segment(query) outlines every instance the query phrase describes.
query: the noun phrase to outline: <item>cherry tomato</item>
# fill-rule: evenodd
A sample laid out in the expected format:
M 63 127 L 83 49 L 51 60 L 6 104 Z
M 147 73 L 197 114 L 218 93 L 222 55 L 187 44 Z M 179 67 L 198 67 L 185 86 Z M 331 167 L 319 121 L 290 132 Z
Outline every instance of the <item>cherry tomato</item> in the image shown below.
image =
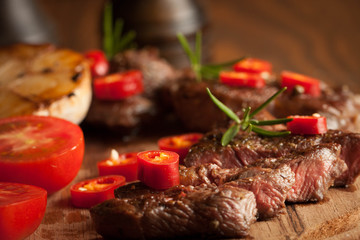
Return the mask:
M 46 189 L 49 194 L 64 187 L 72 181 L 77 174 L 81 166 L 84 153 L 84 140 L 83 133 L 80 127 L 68 121 L 62 119 L 51 117 L 28 116 L 0 119 L 0 181 L 15 182 L 35 185 Z
M 304 93 L 308 94 L 312 96 L 316 97 L 320 96 L 321 92 L 320 85 L 320 81 L 317 79 L 313 78 L 300 74 L 292 72 L 287 71 L 283 71 L 281 74 L 281 87 L 287 87 L 289 92 L 291 92 L 296 85 L 300 86 L 304 88 Z
M 293 134 L 300 134 L 304 135 L 309 134 L 322 134 L 327 132 L 327 127 L 326 118 L 321 116 L 317 114 L 312 115 L 314 116 L 290 116 L 287 118 L 292 118 L 293 120 L 289 122 L 287 122 L 287 129 Z
M 94 93 L 96 98 L 104 100 L 118 100 L 126 98 L 143 92 L 143 79 L 141 71 L 137 70 L 130 70 L 125 72 L 120 73 L 116 73 L 95 79 L 93 85 L 94 83 Z
M 253 58 L 247 58 L 243 60 L 242 60 L 235 64 L 234 63 L 233 69 L 238 72 L 257 73 L 270 72 L 268 73 L 272 72 L 272 64 L 269 62 L 264 60 Z
M 138 179 L 146 185 L 152 188 L 160 190 L 169 188 L 177 185 L 180 183 L 179 170 L 179 155 L 175 152 L 160 150 L 153 151 L 147 151 L 138 153 L 137 157 L 138 159 Z
M 100 176 L 111 175 L 120 175 L 124 176 L 127 182 L 129 182 L 137 180 L 137 172 L 138 166 L 137 157 L 137 153 L 133 152 L 129 153 L 124 153 L 119 155 L 116 150 L 112 150 L 112 154 L 111 154 L 110 158 L 104 160 L 97 163 L 98 170 Z
M 108 175 L 110 176 L 105 176 L 83 181 L 76 184 L 72 185 L 70 189 L 71 195 L 71 200 L 72 204 L 76 207 L 83 208 L 89 208 L 93 206 L 106 200 L 114 198 L 114 190 L 119 187 L 125 185 L 125 177 L 118 175 Z
M 265 81 L 261 76 L 260 74 L 255 74 L 243 72 L 223 71 L 221 71 L 219 77 L 220 75 L 220 82 L 231 86 L 247 87 L 256 88 L 260 88 L 265 86 Z
M 89 59 L 90 63 L 90 67 L 91 73 L 93 78 L 104 76 L 108 73 L 109 69 L 109 64 L 107 59 L 103 51 L 99 50 L 93 50 L 89 51 L 84 54 L 87 59 Z
M 174 136 L 164 137 L 158 140 L 158 145 L 160 149 L 160 150 L 164 150 L 171 151 L 178 153 L 180 159 L 180 163 L 182 163 L 182 161 L 186 156 L 191 146 L 198 142 L 201 137 L 202 139 L 203 135 L 204 134 L 198 133 L 187 133 L 189 134 L 185 134 Z
M 40 224 L 44 216 L 47 202 L 47 193 L 44 189 L 34 186 L 16 183 L 0 182 L 0 239 L 9 240 L 17 240 L 26 238 L 36 230 Z

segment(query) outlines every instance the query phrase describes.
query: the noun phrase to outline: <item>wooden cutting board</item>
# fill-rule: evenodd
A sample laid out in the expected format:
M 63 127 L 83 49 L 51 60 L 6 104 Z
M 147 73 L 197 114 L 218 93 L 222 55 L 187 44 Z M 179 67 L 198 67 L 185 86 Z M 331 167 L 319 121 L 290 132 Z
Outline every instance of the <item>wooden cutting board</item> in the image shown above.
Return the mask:
M 346 189 L 330 189 L 325 200 L 319 203 L 313 203 L 295 204 L 287 205 L 285 214 L 270 220 L 257 222 L 252 225 L 249 239 L 282 239 L 286 240 L 293 239 L 329 239 L 333 240 L 354 239 L 360 239 L 360 179 L 353 185 Z M 42 223 L 36 231 L 26 240 L 59 240 L 63 239 L 80 240 L 92 240 L 103 239 L 95 232 L 88 209 L 78 209 L 71 206 L 69 186 L 48 197 L 48 201 L 46 213 Z M 146 136 L 138 138 L 128 142 L 124 142 L 114 134 L 97 135 L 89 134 L 85 132 L 85 140 L 86 144 L 85 155 L 82 167 L 78 175 L 72 184 L 85 179 L 97 176 L 96 162 L 106 158 L 109 154 L 113 147 L 121 153 L 126 152 L 150 150 L 157 149 L 156 141 L 161 136 Z

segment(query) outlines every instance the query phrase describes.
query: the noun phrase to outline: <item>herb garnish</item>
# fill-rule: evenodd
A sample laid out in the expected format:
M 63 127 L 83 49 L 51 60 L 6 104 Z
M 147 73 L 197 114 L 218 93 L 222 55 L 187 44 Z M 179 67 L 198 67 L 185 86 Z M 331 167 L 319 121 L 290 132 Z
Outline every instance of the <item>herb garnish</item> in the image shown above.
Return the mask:
M 246 107 L 248 108 L 244 109 L 243 108 L 244 114 L 242 121 L 234 112 L 215 97 L 207 87 L 207 91 L 209 95 L 212 100 L 228 117 L 234 121 L 234 124 L 226 131 L 222 137 L 221 142 L 222 146 L 226 146 L 236 135 L 240 130 L 251 132 L 252 131 L 261 135 L 273 137 L 279 136 L 283 136 L 287 135 L 291 133 L 290 131 L 282 131 L 278 132 L 274 131 L 269 131 L 259 127 L 258 126 L 272 125 L 285 123 L 293 120 L 290 118 L 286 118 L 271 120 L 261 120 L 263 121 L 252 119 L 255 115 L 263 109 L 274 99 L 280 94 L 286 90 L 286 86 L 277 92 L 251 113 L 251 107 Z
M 113 10 L 111 2 L 106 2 L 104 8 L 103 27 L 104 33 L 103 44 L 103 48 L 106 55 L 109 60 L 113 58 L 115 54 L 120 52 L 133 46 L 132 42 L 136 35 L 134 31 L 130 31 L 126 33 L 122 36 L 124 22 L 120 19 L 115 19 L 115 24 L 113 27 Z
M 194 52 L 191 48 L 189 43 L 182 33 L 177 34 L 178 39 L 189 59 L 196 78 L 196 81 L 200 82 L 203 78 L 209 80 L 213 80 L 218 79 L 220 71 L 224 68 L 231 66 L 237 62 L 242 60 L 246 57 L 244 57 L 224 63 L 213 65 L 201 65 L 202 53 L 201 51 L 202 47 L 202 35 L 200 31 L 196 33 L 195 43 L 195 47 Z

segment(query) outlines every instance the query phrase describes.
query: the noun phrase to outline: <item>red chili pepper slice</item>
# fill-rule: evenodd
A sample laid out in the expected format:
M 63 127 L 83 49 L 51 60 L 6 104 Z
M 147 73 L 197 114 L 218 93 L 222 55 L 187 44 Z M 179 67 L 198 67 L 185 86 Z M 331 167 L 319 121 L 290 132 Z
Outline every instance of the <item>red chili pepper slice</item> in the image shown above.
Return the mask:
M 309 135 L 312 134 L 322 134 L 327 132 L 327 126 L 326 119 L 325 117 L 315 114 L 312 116 L 290 116 L 287 118 L 292 118 L 293 120 L 287 123 L 287 129 L 293 134 Z
M 120 175 L 124 176 L 127 182 L 129 182 L 134 181 L 138 179 L 137 173 L 138 165 L 137 157 L 137 153 L 133 152 L 129 153 L 118 154 L 115 150 L 113 150 L 111 156 L 107 159 L 104 160 L 97 163 L 98 171 L 100 176 L 113 175 Z M 113 152 L 115 151 L 116 153 Z
M 191 146 L 198 142 L 201 137 L 202 139 L 203 135 L 204 134 L 198 133 L 187 133 L 189 134 L 185 134 L 173 136 L 164 137 L 159 139 L 158 141 L 158 145 L 161 151 L 162 150 L 172 151 L 179 154 L 180 162 L 181 165 L 184 158 L 185 158 Z
M 90 63 L 90 68 L 92 76 L 93 77 L 99 77 L 104 76 L 108 73 L 109 69 L 109 64 L 105 55 L 103 51 L 99 50 L 90 50 L 84 54 L 85 56 L 85 58 L 89 59 Z
M 233 69 L 238 72 L 257 73 L 270 72 L 268 73 L 272 72 L 272 64 L 269 62 L 264 60 L 253 58 L 247 58 L 245 59 L 240 61 L 235 64 L 234 63 Z
M 85 208 L 89 208 L 97 204 L 109 199 L 114 198 L 114 190 L 119 187 L 125 185 L 125 177 L 117 175 L 111 175 L 109 176 L 105 176 L 83 181 L 71 186 L 71 198 L 72 204 L 76 207 Z
M 300 86 L 304 88 L 304 93 L 308 94 L 312 96 L 316 97 L 320 96 L 321 92 L 320 87 L 320 81 L 317 79 L 313 78 L 300 74 L 288 71 L 283 71 L 281 74 L 281 87 L 287 87 L 289 92 L 291 92 L 296 85 Z
M 247 87 L 256 88 L 261 88 L 265 86 L 265 81 L 261 76 L 260 74 L 255 74 L 243 72 L 226 71 L 222 71 L 221 73 L 220 71 L 220 82 L 231 86 Z
M 94 79 L 93 86 L 94 84 L 94 93 L 96 98 L 104 100 L 120 100 L 143 92 L 143 79 L 141 71 L 137 70 L 130 70 L 125 72 L 112 74 L 102 77 Z
M 175 152 L 160 150 L 153 151 L 147 151 L 138 153 L 137 157 L 138 159 L 138 179 L 146 185 L 152 188 L 160 190 L 169 188 L 177 185 L 180 183 L 179 170 L 179 155 Z

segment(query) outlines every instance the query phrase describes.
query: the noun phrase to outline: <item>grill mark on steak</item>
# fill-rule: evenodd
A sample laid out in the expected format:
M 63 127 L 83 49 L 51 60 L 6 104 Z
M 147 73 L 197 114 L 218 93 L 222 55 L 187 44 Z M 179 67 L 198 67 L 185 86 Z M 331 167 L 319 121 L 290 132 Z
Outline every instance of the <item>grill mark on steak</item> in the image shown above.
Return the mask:
M 171 188 L 165 191 L 155 191 L 143 186 L 140 182 L 129 187 L 119 188 L 116 191 L 117 198 L 106 201 L 94 207 L 90 210 L 91 216 L 95 224 L 96 231 L 105 238 L 138 239 L 161 239 L 179 237 L 192 236 L 233 237 L 242 237 L 247 235 L 250 226 L 256 219 L 256 204 L 254 194 L 247 190 L 230 186 L 201 185 L 196 187 L 179 185 Z
M 189 167 L 180 166 L 180 183 L 186 185 L 215 184 L 219 186 L 223 184 L 245 189 L 253 192 L 255 196 L 260 219 L 265 219 L 273 217 L 284 211 L 286 197 L 295 182 L 295 175 L 291 170 L 289 166 L 285 164 L 279 165 L 277 169 L 263 168 L 259 167 L 223 169 L 214 164 L 204 164 L 204 165 Z
M 306 136 L 298 135 L 292 135 L 281 137 L 275 137 L 275 138 L 260 136 L 256 134 L 238 134 L 228 146 L 221 146 L 221 138 L 224 130 L 220 130 L 206 134 L 197 144 L 193 145 L 188 154 L 184 160 L 185 166 L 195 166 L 207 163 L 213 163 L 218 165 L 223 168 L 241 167 L 254 164 L 260 159 L 271 158 L 280 158 L 290 154 L 309 151 L 314 146 L 322 144 L 337 144 L 341 145 L 341 150 L 340 157 L 347 164 L 348 168 L 344 173 L 335 180 L 335 186 L 343 186 L 352 184 L 360 173 L 360 134 L 345 132 L 337 130 L 329 130 L 326 134 L 320 135 L 310 135 Z

